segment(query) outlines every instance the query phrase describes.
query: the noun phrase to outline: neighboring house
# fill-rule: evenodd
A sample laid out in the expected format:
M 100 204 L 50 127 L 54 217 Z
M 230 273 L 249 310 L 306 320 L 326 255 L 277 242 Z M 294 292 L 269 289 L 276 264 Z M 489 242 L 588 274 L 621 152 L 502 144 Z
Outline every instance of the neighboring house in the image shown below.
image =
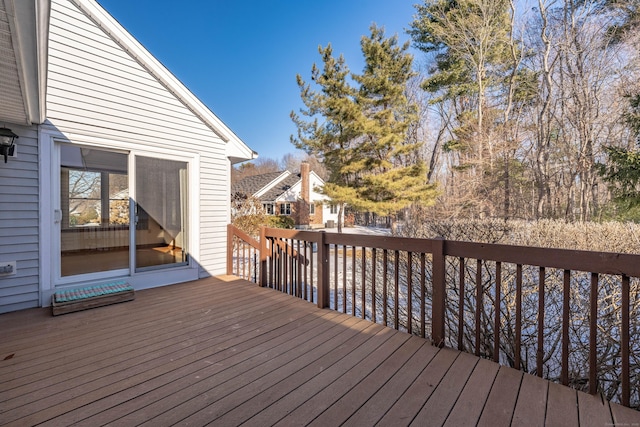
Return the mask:
M 225 273 L 226 227 L 229 221 L 230 166 L 256 157 L 248 147 L 94 0 L 0 0 L 0 128 L 7 127 L 17 136 L 14 155 L 0 161 L 0 237 L 0 312 L 50 305 L 52 293 L 57 289 L 125 279 L 137 290 Z
M 297 228 L 311 228 L 334 227 L 338 220 L 338 210 L 325 195 L 317 191 L 323 187 L 324 182 L 315 172 L 311 171 L 308 163 L 302 162 L 300 173 L 294 174 L 288 171 L 268 173 L 246 177 L 240 180 L 232 185 L 232 195 L 237 193 L 259 199 L 268 215 L 284 215 L 292 217 Z

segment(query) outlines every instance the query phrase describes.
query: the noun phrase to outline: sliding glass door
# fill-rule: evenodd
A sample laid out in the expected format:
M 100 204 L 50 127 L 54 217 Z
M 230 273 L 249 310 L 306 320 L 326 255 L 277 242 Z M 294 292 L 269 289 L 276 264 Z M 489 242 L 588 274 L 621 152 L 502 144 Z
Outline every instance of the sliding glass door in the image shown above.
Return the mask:
M 130 152 L 119 152 L 60 143 L 60 172 L 59 179 L 60 201 L 55 220 L 60 226 L 59 278 L 73 280 L 70 276 L 81 276 L 94 278 L 129 275 L 133 272 L 142 272 L 189 264 L 188 217 L 188 163 L 136 155 Z
M 136 193 L 135 207 L 136 211 L 135 244 L 135 271 L 141 271 L 184 264 L 188 264 L 187 213 L 188 199 L 187 163 L 183 162 L 140 156 L 136 156 L 135 166 L 136 170 L 136 176 L 135 183 Z

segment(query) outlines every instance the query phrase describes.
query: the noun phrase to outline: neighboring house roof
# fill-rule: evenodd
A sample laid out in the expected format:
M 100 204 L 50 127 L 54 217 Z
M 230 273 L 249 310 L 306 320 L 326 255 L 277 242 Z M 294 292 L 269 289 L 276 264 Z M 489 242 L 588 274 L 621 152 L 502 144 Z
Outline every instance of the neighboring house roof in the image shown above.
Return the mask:
M 232 185 L 231 190 L 232 194 L 240 193 L 248 196 L 252 196 L 263 202 L 275 202 L 281 200 L 283 195 L 292 188 L 301 182 L 301 173 L 292 173 L 288 171 L 280 171 L 278 172 L 272 172 L 245 177 Z M 317 181 L 324 185 L 324 182 L 315 172 L 310 171 Z
M 290 189 L 300 181 L 300 174 L 292 174 L 279 182 L 262 195 L 261 200 L 270 202 L 275 201 L 282 195 Z
M 291 172 L 285 171 L 278 171 L 276 172 L 272 172 L 256 175 L 246 177 L 233 184 L 231 190 L 232 194 L 240 193 L 249 196 L 259 197 L 258 195 L 260 191 L 273 185 L 286 177 Z

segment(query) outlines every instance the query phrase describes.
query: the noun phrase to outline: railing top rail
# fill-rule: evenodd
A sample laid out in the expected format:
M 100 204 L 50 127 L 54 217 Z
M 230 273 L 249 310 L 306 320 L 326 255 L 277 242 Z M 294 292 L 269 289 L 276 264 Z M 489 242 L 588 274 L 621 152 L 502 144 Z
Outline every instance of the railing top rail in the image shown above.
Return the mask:
M 417 253 L 433 253 L 434 239 L 428 239 L 408 238 L 392 236 L 378 236 L 354 234 L 330 233 L 325 233 L 325 242 L 328 244 L 333 244 L 360 247 L 367 247 L 380 249 L 405 251 Z
M 294 230 L 290 229 L 268 228 L 265 228 L 265 236 L 267 237 L 289 239 L 300 240 L 318 243 L 320 240 L 320 235 L 318 232 L 314 231 Z
M 260 249 L 260 242 L 249 235 L 243 231 L 231 224 L 229 224 L 228 227 L 229 232 L 232 233 L 237 236 L 248 244 L 254 248 L 258 250 Z
M 563 249 L 469 242 L 444 240 L 444 255 L 500 262 L 603 274 L 625 275 L 631 277 L 640 277 L 640 255 Z M 435 239 L 425 239 L 388 236 L 378 236 L 324 232 L 325 243 L 358 247 L 405 251 L 419 253 L 433 253 Z M 304 240 L 316 243 L 320 241 L 320 233 L 315 231 L 287 230 L 268 228 L 265 233 L 269 237 Z
M 451 256 L 486 260 L 509 263 L 577 271 L 591 272 L 601 274 L 625 275 L 631 277 L 640 277 L 640 255 L 576 250 L 534 247 L 498 244 L 491 244 L 455 241 L 445 241 L 444 251 L 446 255 Z

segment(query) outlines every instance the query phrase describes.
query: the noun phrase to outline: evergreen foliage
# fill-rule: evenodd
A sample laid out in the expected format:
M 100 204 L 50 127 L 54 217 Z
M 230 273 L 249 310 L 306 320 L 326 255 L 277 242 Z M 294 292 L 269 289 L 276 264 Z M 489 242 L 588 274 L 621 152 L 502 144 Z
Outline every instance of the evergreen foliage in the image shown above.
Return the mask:
M 606 145 L 605 150 L 609 161 L 605 164 L 599 164 L 599 172 L 611 191 L 616 208 L 616 218 L 627 220 L 640 221 L 640 148 L 629 149 Z M 629 125 L 635 134 L 640 138 L 640 94 L 630 98 L 630 108 L 626 116 Z
M 427 184 L 425 163 L 417 154 L 420 144 L 408 142 L 407 133 L 410 126 L 417 121 L 416 106 L 409 102 L 405 92 L 408 81 L 415 75 L 412 69 L 413 58 L 407 51 L 409 45 L 398 46 L 397 36 L 386 38 L 382 29 L 372 25 L 370 37 L 362 37 L 361 44 L 365 65 L 362 75 L 350 74 L 343 57 L 334 58 L 331 45 L 318 49 L 323 61 L 322 71 L 314 64 L 312 68 L 312 80 L 320 90 L 316 91 L 298 75 L 297 80 L 306 109 L 300 111 L 301 116 L 292 112 L 291 117 L 298 129 L 297 137 L 292 136 L 291 141 L 296 147 L 321 157 L 330 175 L 322 191 L 339 205 L 341 219 L 344 205 L 348 204 L 355 209 L 393 217 L 401 210 L 415 202 L 432 203 L 435 197 L 435 186 Z M 339 222 L 339 231 L 343 225 Z

